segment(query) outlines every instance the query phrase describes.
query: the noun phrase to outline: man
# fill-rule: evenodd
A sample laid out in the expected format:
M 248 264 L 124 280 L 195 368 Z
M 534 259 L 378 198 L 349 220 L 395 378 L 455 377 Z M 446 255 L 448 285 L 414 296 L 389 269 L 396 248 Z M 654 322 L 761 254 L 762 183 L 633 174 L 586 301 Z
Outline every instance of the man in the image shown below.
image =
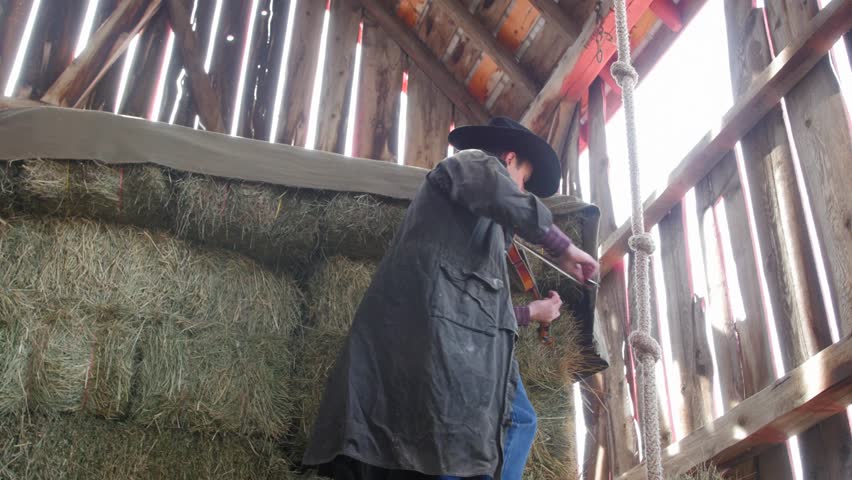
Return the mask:
M 514 234 L 544 247 L 563 269 L 583 282 L 597 273 L 597 262 L 579 249 L 553 224 L 551 212 L 534 196 L 547 197 L 557 192 L 561 170 L 558 158 L 548 143 L 511 119 L 495 118 L 485 125 L 459 127 L 449 134 L 449 142 L 461 151 L 441 162 L 427 175 L 357 311 L 348 338 L 329 380 L 303 463 L 337 479 L 366 480 L 485 478 L 519 480 L 535 430 L 535 415 L 522 387 L 513 354 L 518 326 L 534 321 L 549 323 L 557 316 L 561 301 L 555 293 L 525 308 L 512 309 L 505 252 Z

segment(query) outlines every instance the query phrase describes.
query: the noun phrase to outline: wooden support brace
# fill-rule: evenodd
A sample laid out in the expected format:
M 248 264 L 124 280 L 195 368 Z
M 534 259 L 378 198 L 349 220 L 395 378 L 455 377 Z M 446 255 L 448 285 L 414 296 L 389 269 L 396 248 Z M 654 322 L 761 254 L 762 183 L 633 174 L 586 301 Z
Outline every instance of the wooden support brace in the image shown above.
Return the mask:
M 397 18 L 391 13 L 377 0 L 359 0 L 373 19 L 381 26 L 385 33 L 391 36 L 408 56 L 413 60 L 452 101 L 457 108 L 465 112 L 471 119 L 481 123 L 485 123 L 490 116 L 486 110 L 468 91 L 465 87 L 458 82 L 446 68 L 402 21 Z
M 671 31 L 678 32 L 683 28 L 683 21 L 679 7 L 670 0 L 655 0 L 651 3 L 650 8 Z
M 852 336 L 847 336 L 837 343 L 828 347 L 766 388 L 748 398 L 712 423 L 697 430 L 682 440 L 668 447 L 663 454 L 663 467 L 667 475 L 678 475 L 708 461 L 718 465 L 724 465 L 748 455 L 754 455 L 801 432 L 838 412 L 843 412 L 852 399 Z M 644 466 L 638 466 L 620 476 L 617 480 L 638 480 L 644 478 Z
M 200 119 L 206 129 L 221 133 L 225 132 L 224 120 L 221 111 L 220 99 L 213 88 L 210 79 L 203 66 L 203 55 L 198 45 L 197 39 L 190 25 L 190 14 L 183 0 L 166 0 L 172 27 L 190 83 L 190 88 Z
M 782 51 L 754 81 L 751 87 L 724 116 L 719 126 L 708 132 L 692 149 L 669 176 L 667 184 L 663 190 L 654 192 L 645 200 L 644 207 L 645 223 L 648 228 L 654 225 L 701 179 L 735 146 L 736 142 L 773 108 L 787 92 L 801 80 L 841 36 L 852 27 L 852 0 L 834 0 L 811 20 L 803 36 Z M 604 241 L 601 247 L 601 275 L 605 275 L 620 260 L 627 250 L 627 241 L 631 233 L 629 220 Z
M 433 0 L 451 14 L 452 19 L 476 42 L 482 47 L 484 52 L 491 56 L 500 68 L 515 82 L 519 84 L 531 94 L 535 95 L 539 90 L 539 85 L 515 59 L 513 55 L 495 38 L 459 0 Z
M 42 102 L 63 106 L 75 106 L 93 88 L 125 50 L 133 36 L 144 27 L 160 6 L 163 0 L 123 0 L 118 4 L 113 12 L 93 35 L 83 52 L 71 63 L 41 98 Z M 140 13 L 147 6 L 140 20 Z

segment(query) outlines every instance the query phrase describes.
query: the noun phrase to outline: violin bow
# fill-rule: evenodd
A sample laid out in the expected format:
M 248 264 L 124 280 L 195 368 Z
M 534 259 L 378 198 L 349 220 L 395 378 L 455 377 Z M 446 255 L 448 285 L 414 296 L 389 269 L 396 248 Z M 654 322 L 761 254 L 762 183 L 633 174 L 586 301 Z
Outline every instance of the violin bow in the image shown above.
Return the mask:
M 519 240 L 515 240 L 515 244 L 521 248 L 526 252 L 534 256 L 559 273 L 575 283 L 582 286 L 598 288 L 600 283 L 590 279 L 583 283 L 554 264 L 543 256 L 539 254 Z

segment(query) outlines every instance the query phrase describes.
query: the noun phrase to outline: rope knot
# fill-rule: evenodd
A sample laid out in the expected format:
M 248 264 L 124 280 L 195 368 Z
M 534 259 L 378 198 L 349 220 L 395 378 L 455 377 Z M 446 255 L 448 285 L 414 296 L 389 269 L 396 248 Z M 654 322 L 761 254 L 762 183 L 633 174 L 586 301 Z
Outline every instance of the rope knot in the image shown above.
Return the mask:
M 629 63 L 621 61 L 615 61 L 611 67 L 611 73 L 619 86 L 623 89 L 625 88 L 625 80 L 629 79 L 632 80 L 632 85 L 634 86 L 638 84 L 638 73 L 633 66 Z
M 630 344 L 641 360 L 650 356 L 656 361 L 661 360 L 661 349 L 658 342 L 646 332 L 637 330 L 631 333 L 629 337 Z
M 652 235 L 648 233 L 643 233 L 638 235 L 634 235 L 629 238 L 628 244 L 631 249 L 636 252 L 641 252 L 651 256 L 655 250 L 655 243 Z

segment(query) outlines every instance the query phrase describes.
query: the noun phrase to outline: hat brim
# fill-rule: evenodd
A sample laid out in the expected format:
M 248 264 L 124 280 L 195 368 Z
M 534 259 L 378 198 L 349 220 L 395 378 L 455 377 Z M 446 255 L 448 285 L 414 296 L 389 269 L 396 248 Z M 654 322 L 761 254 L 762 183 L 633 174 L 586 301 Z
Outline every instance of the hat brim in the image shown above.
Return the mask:
M 561 167 L 557 154 L 547 142 L 535 134 L 518 129 L 484 125 L 470 125 L 457 128 L 450 132 L 448 139 L 450 144 L 459 150 L 470 149 L 480 149 L 484 150 L 495 149 L 514 151 L 523 158 L 532 162 L 533 166 L 533 173 L 524 186 L 526 190 L 542 198 L 550 197 L 558 191 L 561 174 Z

